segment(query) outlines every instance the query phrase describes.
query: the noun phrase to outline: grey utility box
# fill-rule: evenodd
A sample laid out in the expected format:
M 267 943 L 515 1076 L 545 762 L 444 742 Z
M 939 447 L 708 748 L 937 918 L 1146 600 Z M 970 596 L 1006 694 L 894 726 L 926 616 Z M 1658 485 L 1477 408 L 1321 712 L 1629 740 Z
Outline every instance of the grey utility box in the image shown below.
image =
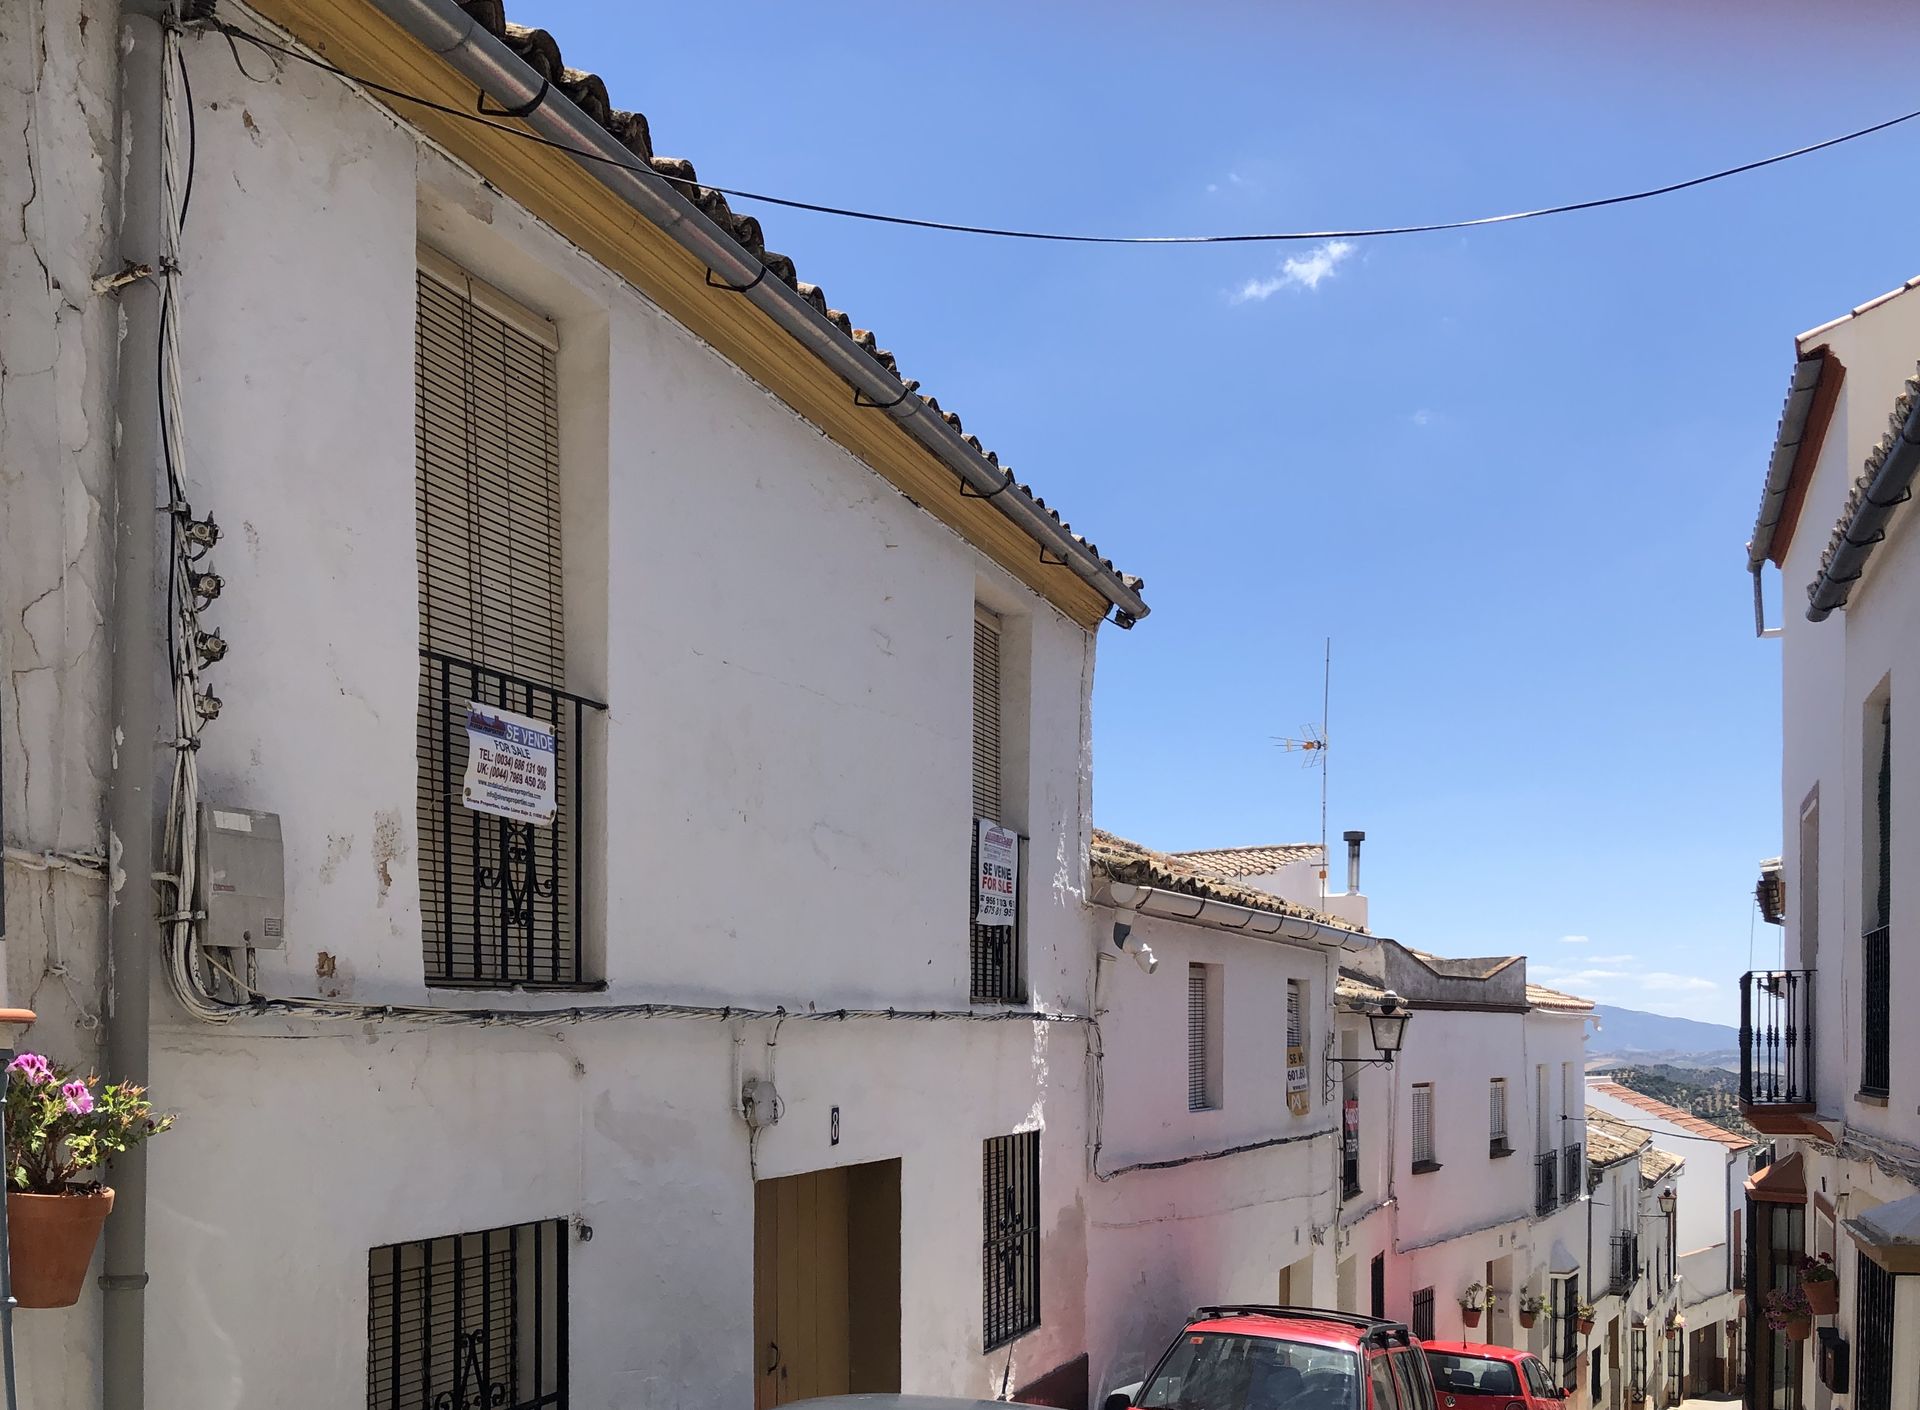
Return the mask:
M 202 803 L 199 816 L 198 875 L 201 907 L 206 913 L 202 942 L 210 947 L 276 949 L 284 948 L 284 863 L 280 819 L 275 813 L 221 807 Z

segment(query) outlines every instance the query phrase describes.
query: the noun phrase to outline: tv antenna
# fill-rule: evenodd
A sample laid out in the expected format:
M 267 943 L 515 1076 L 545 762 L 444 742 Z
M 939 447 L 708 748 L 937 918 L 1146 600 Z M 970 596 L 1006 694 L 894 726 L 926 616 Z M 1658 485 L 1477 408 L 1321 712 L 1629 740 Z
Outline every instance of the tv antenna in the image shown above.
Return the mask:
M 1321 864 L 1319 870 L 1320 887 L 1323 900 L 1326 893 L 1327 867 L 1328 754 L 1330 744 L 1328 730 L 1330 697 L 1331 637 L 1325 639 L 1323 662 L 1323 695 L 1321 720 L 1317 728 L 1311 724 L 1304 725 L 1299 736 L 1277 736 L 1273 739 L 1283 751 L 1301 753 L 1303 768 L 1317 768 L 1321 774 L 1320 823 Z

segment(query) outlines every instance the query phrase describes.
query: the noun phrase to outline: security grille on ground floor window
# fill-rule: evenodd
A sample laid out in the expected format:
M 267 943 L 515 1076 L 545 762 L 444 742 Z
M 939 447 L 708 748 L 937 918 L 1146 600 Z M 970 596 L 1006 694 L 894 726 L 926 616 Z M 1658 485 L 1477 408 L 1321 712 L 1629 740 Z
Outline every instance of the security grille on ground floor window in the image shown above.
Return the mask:
M 1430 1165 L 1435 1162 L 1433 1123 L 1433 1086 L 1427 1083 L 1415 1083 L 1411 1090 L 1412 1159 L 1414 1166 Z
M 368 1410 L 532 1410 L 567 1406 L 567 1223 L 562 1219 L 374 1248 L 369 1255 L 368 1340 Z
M 1411 1328 L 1415 1336 L 1423 1340 L 1433 1340 L 1435 1336 L 1434 1315 L 1434 1288 L 1428 1287 L 1414 1292 L 1412 1296 Z
M 1579 1303 L 1579 1285 L 1577 1277 L 1556 1277 L 1550 1283 L 1553 1296 L 1554 1366 L 1556 1384 L 1567 1389 L 1577 1389 L 1577 1383 L 1569 1384 L 1577 1374 L 1581 1342 L 1577 1318 Z
M 577 984 L 580 980 L 582 752 L 585 710 L 604 708 L 566 690 L 555 332 L 552 325 L 424 249 L 417 281 L 416 364 L 416 524 L 421 632 L 417 791 L 424 970 L 429 984 Z M 553 736 L 554 815 L 548 823 L 473 810 L 465 794 L 469 704 L 510 711 L 536 720 Z
M 1890 1410 L 1893 1400 L 1895 1305 L 1899 1280 L 1863 1252 L 1857 1256 L 1858 1270 L 1856 1282 L 1857 1374 L 1856 1410 Z
M 983 1311 L 983 1349 L 990 1350 L 1009 1342 L 1040 1324 L 1039 1209 L 1040 1148 L 1038 1130 L 987 1139 L 983 1149 Z

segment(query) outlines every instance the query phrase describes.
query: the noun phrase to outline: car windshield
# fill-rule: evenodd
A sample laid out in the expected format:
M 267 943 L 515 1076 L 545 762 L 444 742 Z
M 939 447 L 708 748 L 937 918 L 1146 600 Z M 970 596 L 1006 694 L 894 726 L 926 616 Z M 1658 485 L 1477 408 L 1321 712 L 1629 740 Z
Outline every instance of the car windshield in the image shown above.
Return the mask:
M 1144 1410 L 1353 1410 L 1358 1405 L 1356 1356 L 1350 1351 L 1276 1338 L 1199 1332 L 1185 1334 L 1135 1403 Z
M 1507 1361 L 1485 1357 L 1440 1352 L 1428 1347 L 1426 1354 L 1436 1388 L 1446 1393 L 1515 1396 L 1520 1394 L 1519 1382 L 1514 1366 Z

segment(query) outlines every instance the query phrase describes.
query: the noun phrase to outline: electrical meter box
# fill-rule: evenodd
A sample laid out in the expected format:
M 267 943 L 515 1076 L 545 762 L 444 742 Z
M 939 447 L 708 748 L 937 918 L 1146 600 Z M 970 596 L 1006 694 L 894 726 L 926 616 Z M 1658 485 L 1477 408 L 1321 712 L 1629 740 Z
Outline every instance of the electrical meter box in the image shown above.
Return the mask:
M 276 813 L 200 805 L 197 865 L 201 908 L 206 912 L 202 944 L 220 948 L 280 949 L 284 947 L 284 863 L 280 819 Z

